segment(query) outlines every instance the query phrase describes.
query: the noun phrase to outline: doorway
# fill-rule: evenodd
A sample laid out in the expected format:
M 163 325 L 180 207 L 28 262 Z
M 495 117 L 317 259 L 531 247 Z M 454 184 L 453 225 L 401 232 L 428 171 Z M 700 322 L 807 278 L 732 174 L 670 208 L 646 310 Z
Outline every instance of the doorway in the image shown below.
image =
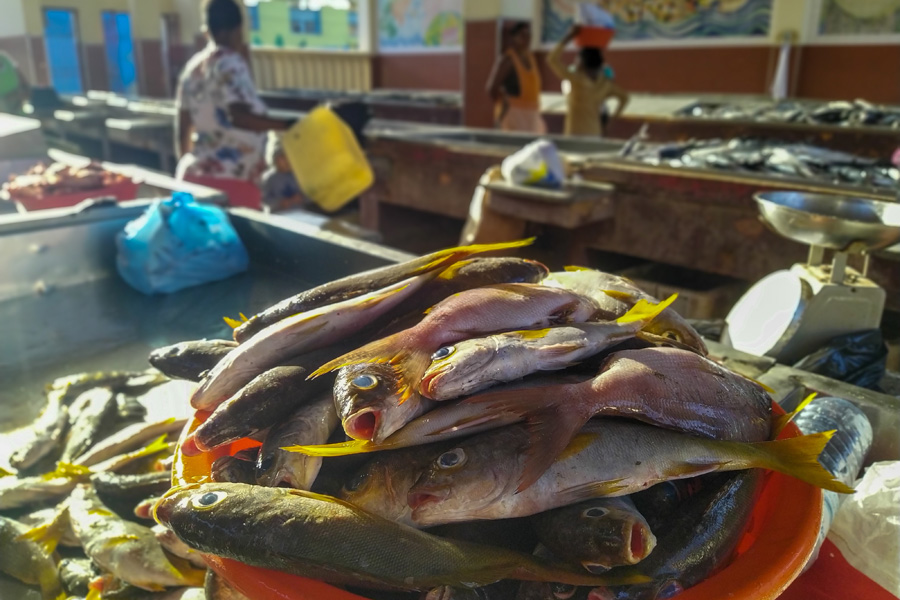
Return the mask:
M 136 73 L 134 49 L 131 30 L 131 21 L 130 14 L 125 12 L 105 11 L 101 15 L 109 78 L 109 85 L 110 91 L 127 96 L 137 96 L 138 90 Z
M 63 9 L 44 9 L 44 29 L 47 58 L 47 62 L 52 86 L 61 94 L 81 94 L 84 90 L 82 82 L 76 11 Z

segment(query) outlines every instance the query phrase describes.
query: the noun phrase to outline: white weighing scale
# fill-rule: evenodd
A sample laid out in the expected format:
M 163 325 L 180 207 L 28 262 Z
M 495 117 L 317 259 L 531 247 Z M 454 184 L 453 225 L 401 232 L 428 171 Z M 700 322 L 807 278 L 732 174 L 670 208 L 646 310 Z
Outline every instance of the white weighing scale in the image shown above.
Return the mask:
M 739 350 L 758 356 L 769 356 L 784 364 L 791 364 L 819 348 L 836 336 L 880 327 L 886 292 L 867 276 L 870 252 L 886 248 L 900 242 L 900 204 L 870 199 L 821 194 L 784 191 L 760 193 L 754 196 L 764 222 L 782 236 L 810 246 L 808 261 L 768 275 L 758 282 L 736 303 L 727 317 L 723 342 Z M 864 254 L 862 273 L 847 265 L 850 254 Z M 825 262 L 826 249 L 834 252 L 830 264 Z

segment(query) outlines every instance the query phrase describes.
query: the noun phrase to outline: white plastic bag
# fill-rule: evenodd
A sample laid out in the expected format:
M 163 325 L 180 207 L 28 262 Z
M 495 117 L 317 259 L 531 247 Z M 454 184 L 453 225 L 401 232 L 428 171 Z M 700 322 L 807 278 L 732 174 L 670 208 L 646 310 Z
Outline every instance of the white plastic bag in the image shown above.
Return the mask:
M 857 482 L 856 493 L 847 498 L 836 515 L 828 537 L 838 548 L 848 563 L 894 595 L 900 597 L 900 573 L 897 568 L 900 563 L 900 461 L 888 461 L 875 463 L 869 467 L 862 479 Z
M 578 8 L 575 18 L 575 22 L 580 25 L 605 28 L 615 28 L 615 20 L 611 14 L 594 3 L 584 2 L 578 4 Z
M 504 159 L 501 165 L 501 173 L 506 181 L 513 184 L 553 188 L 561 188 L 563 183 L 565 172 L 561 158 L 555 144 L 547 140 L 538 140 L 529 144 L 520 150 Z

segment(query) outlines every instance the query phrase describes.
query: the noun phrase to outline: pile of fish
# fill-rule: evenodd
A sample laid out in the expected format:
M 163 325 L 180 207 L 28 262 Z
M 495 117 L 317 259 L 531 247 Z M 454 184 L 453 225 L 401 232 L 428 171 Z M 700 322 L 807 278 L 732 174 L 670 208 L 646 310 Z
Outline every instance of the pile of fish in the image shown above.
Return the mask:
M 735 138 L 730 140 L 711 139 L 682 142 L 652 143 L 634 140 L 627 143 L 627 151 L 622 154 L 628 158 L 649 164 L 681 168 L 710 169 L 745 173 L 753 173 L 811 180 L 832 184 L 841 184 L 874 188 L 896 188 L 900 183 L 900 170 L 888 161 L 879 161 L 812 145 L 755 138 Z
M 58 379 L 47 386 L 47 404 L 38 418 L 20 433 L 18 445 L 7 458 L 16 473 L 0 469 L 0 572 L 39 589 L 43 599 L 82 598 L 114 598 L 130 600 L 223 600 L 234 597 L 215 592 L 223 583 L 206 572 L 206 565 L 198 553 L 181 542 L 171 531 L 152 522 L 151 507 L 171 486 L 171 470 L 175 442 L 187 419 L 170 418 L 148 423 L 142 396 L 171 380 L 152 369 L 144 373 L 115 372 L 82 374 Z
M 291 297 L 248 319 L 234 320 L 234 340 L 190 341 L 154 351 L 149 361 L 163 373 L 199 382 L 190 400 L 200 423 L 181 437 L 179 465 L 209 465 L 209 475 L 198 479 L 175 473 L 178 483 L 155 504 L 154 517 L 190 548 L 210 556 L 324 581 L 371 598 L 469 599 L 558 598 L 669 598 L 726 564 L 742 535 L 768 469 L 829 489 L 851 493 L 816 461 L 831 433 L 772 441 L 788 419 L 771 417 L 771 399 L 762 387 L 709 360 L 701 337 L 665 302 L 648 296 L 624 278 L 580 267 L 553 274 L 534 260 L 475 256 L 522 245 L 526 242 L 451 249 L 328 283 Z M 263 593 L 253 577 L 269 580 L 272 571 L 249 572 L 241 567 L 231 581 L 248 596 Z M 322 597 L 360 598 L 345 591 L 331 591 Z
M 900 108 L 872 104 L 861 99 L 857 99 L 852 102 L 838 101 L 823 103 L 803 103 L 785 100 L 751 108 L 738 106 L 733 104 L 713 102 L 695 102 L 676 111 L 673 115 L 715 119 L 782 122 L 803 124 L 853 126 L 872 126 L 900 128 Z

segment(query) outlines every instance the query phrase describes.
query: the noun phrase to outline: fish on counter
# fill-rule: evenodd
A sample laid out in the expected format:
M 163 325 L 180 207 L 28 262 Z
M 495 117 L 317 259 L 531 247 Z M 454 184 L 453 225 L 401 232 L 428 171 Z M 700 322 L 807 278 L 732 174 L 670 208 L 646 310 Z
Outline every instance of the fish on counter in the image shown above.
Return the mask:
M 780 472 L 816 486 L 841 493 L 853 493 L 852 489 L 838 481 L 819 464 L 817 458 L 833 433 L 815 434 L 782 440 L 750 443 L 708 439 L 621 419 L 599 419 L 589 422 L 534 484 L 520 492 L 516 490 L 527 463 L 521 449 L 527 444 L 528 433 L 520 424 L 481 434 L 465 441 L 438 457 L 410 490 L 407 502 L 413 511 L 413 520 L 421 526 L 481 519 L 493 519 L 525 516 L 598 497 L 620 496 L 640 491 L 661 481 L 687 478 L 713 472 L 763 468 Z
M 264 329 L 282 320 L 297 314 L 317 309 L 328 305 L 346 301 L 389 287 L 409 278 L 436 271 L 443 271 L 452 265 L 479 253 L 517 248 L 531 244 L 533 239 L 514 242 L 480 245 L 466 246 L 442 250 L 401 263 L 389 265 L 349 276 L 326 283 L 286 299 L 264 310 L 236 328 L 234 332 L 234 339 L 242 344 Z
M 58 511 L 56 507 L 48 507 L 16 517 L 16 520 L 30 529 L 39 527 L 54 520 L 57 516 Z M 81 548 L 81 543 L 75 535 L 70 523 L 67 521 L 61 524 L 60 535 L 58 542 L 58 546 L 73 548 Z
M 70 414 L 70 422 L 69 431 L 60 460 L 65 463 L 73 463 L 75 459 L 87 451 L 103 437 L 115 423 L 118 415 L 118 406 L 114 392 L 107 388 L 94 388 L 83 393 L 74 401 Z
M 0 571 L 26 584 L 39 586 L 43 600 L 57 600 L 63 592 L 57 571 L 56 561 L 52 556 L 48 556 L 39 544 L 25 537 L 28 528 L 20 523 L 0 515 Z
M 556 556 L 585 567 L 588 571 L 600 574 L 616 566 L 636 564 L 645 559 L 655 548 L 657 541 L 646 520 L 628 497 L 599 498 L 537 514 L 530 519 L 542 544 Z
M 588 585 L 606 580 L 605 586 L 615 578 L 596 576 L 565 566 L 504 549 L 443 539 L 371 514 L 341 500 L 300 490 L 222 483 L 189 484 L 170 491 L 155 507 L 156 520 L 172 529 L 183 542 L 200 551 L 238 560 L 247 564 L 338 583 L 387 589 L 426 591 L 442 585 L 485 585 L 507 578 L 560 581 Z M 618 582 L 624 584 L 645 580 L 639 577 Z
M 195 382 L 199 382 L 202 378 L 203 374 L 210 370 L 223 358 L 237 346 L 236 342 L 229 340 L 215 340 L 201 340 L 187 341 L 156 349 L 149 355 L 149 363 L 165 375 L 173 379 L 182 379 Z
M 655 305 L 642 300 L 615 321 L 577 324 L 540 330 L 515 331 L 465 340 L 451 346 L 444 346 L 432 355 L 431 362 L 422 379 L 418 390 L 425 396 L 441 402 L 472 394 L 497 384 L 513 381 L 540 371 L 561 370 L 638 335 L 642 329 L 651 323 L 675 300 L 675 295 L 664 302 Z
M 186 423 L 186 419 L 169 418 L 155 422 L 141 422 L 130 425 L 108 437 L 100 441 L 72 461 L 76 464 L 90 467 L 116 456 L 138 449 L 161 436 L 175 433 L 181 431 Z
M 322 459 L 318 457 L 311 457 L 283 450 L 284 446 L 312 444 L 324 444 L 338 426 L 339 421 L 334 402 L 333 395 L 329 392 L 319 398 L 299 407 L 285 420 L 270 430 L 259 452 L 256 464 L 256 483 L 266 486 L 275 487 L 284 483 L 294 488 L 309 490 L 315 481 L 322 464 Z
M 60 561 L 57 567 L 58 576 L 64 590 L 69 596 L 86 597 L 90 592 L 90 583 L 100 575 L 100 571 L 96 568 L 91 560 L 86 558 L 65 558 Z
M 165 493 L 171 486 L 171 477 L 169 473 L 163 472 L 154 472 L 135 474 L 119 474 L 111 472 L 100 472 L 90 476 L 90 482 L 94 490 L 101 501 L 119 515 L 125 517 L 132 516 L 135 508 L 141 501 L 151 497 L 158 497 Z
M 0 511 L 33 506 L 46 502 L 61 500 L 71 492 L 80 481 L 86 481 L 90 476 L 90 470 L 84 467 L 59 463 L 55 471 L 36 476 L 20 477 L 11 474 L 0 478 Z
M 168 435 L 161 435 L 160 437 L 144 447 L 139 449 L 114 456 L 90 467 L 90 470 L 94 472 L 106 472 L 119 473 L 125 470 L 132 469 L 136 463 L 140 465 L 142 460 L 158 460 L 161 458 L 170 456 L 175 452 L 176 443 L 167 441 Z
M 9 460 L 11 466 L 20 471 L 25 471 L 60 447 L 69 421 L 68 408 L 64 402 L 65 391 L 53 388 L 47 395 L 47 403 L 41 414 L 29 427 L 29 437 L 21 446 L 14 451 Z

